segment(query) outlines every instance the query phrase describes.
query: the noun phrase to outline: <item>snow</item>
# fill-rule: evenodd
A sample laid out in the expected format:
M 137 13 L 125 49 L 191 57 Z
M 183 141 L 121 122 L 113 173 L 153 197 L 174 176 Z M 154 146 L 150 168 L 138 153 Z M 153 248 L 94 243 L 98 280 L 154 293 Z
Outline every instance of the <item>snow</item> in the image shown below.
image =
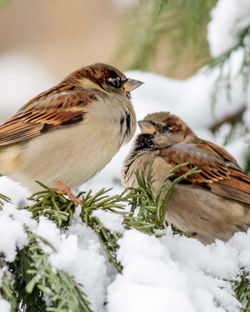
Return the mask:
M 54 269 L 59 269 L 69 273 L 83 288 L 95 312 L 129 312 L 138 311 L 177 312 L 181 311 L 194 312 L 238 312 L 241 306 L 235 297 L 229 280 L 236 279 L 242 267 L 250 271 L 250 230 L 246 233 L 237 233 L 227 242 L 218 241 L 206 246 L 194 239 L 173 235 L 171 230 L 167 228 L 166 235 L 160 238 L 146 235 L 134 230 L 125 230 L 122 224 L 123 216 L 99 210 L 94 213 L 112 232 L 118 232 L 124 235 L 119 241 L 118 259 L 123 266 L 123 273 L 119 275 L 108 261 L 96 234 L 82 222 L 79 216 L 79 208 L 75 211 L 75 216 L 68 228 L 59 230 L 52 221 L 42 217 L 36 222 L 28 211 L 15 209 L 22 202 L 30 203 L 26 198 L 30 194 L 19 185 L 5 177 L 0 177 L 0 192 L 12 198 L 12 203 L 6 204 L 0 212 L 0 253 L 4 254 L 7 261 L 14 261 L 18 250 L 27 245 L 28 241 L 25 225 L 35 233 L 50 241 L 55 250 L 42 243 L 41 246 L 48 255 L 48 259 Z M 145 115 L 154 111 L 170 111 L 179 116 L 201 137 L 222 145 L 229 130 L 229 125 L 225 124 L 214 137 L 208 129 L 215 121 L 211 108 L 211 96 L 218 71 L 209 71 L 205 68 L 193 76 L 181 81 L 164 77 L 151 73 L 135 71 L 128 72 L 126 76 L 146 82 L 145 84 L 133 92 L 132 97 L 138 120 L 143 119 Z M 56 83 L 48 72 L 34 60 L 22 55 L 13 54 L 0 57 L 0 85 L 1 89 L 0 110 L 0 122 L 4 121 L 32 96 Z M 212 20 L 208 26 L 208 40 L 212 54 L 216 56 L 235 45 L 239 37 L 239 33 L 249 21 L 250 2 L 246 0 L 219 0 L 211 13 Z M 225 67 L 225 71 L 231 70 L 232 78 L 231 102 L 221 85 L 218 91 L 214 114 L 218 120 L 236 112 L 247 103 L 247 108 L 244 114 L 245 123 L 250 125 L 250 85 L 243 92 L 243 81 L 237 74 L 242 62 L 242 49 L 233 53 L 230 63 Z M 104 187 L 113 187 L 112 193 L 118 193 L 123 190 L 119 182 L 121 163 L 131 147 L 131 143 L 122 148 L 105 169 L 79 189 L 97 191 Z M 243 165 L 246 153 L 249 152 L 249 137 L 238 128 L 235 137 L 225 148 Z M 11 310 L 9 303 L 0 297 L 0 312 L 6 312 Z M 0 268 L 0 280 L 4 271 Z
M 212 56 L 217 56 L 225 52 L 237 44 L 240 35 L 242 30 L 250 23 L 250 4 L 249 0 L 219 0 L 214 8 L 211 12 L 211 20 L 208 26 L 208 32 L 207 36 L 209 44 L 210 50 Z
M 218 241 L 209 246 L 205 246 L 196 240 L 184 237 L 174 236 L 170 233 L 162 238 L 158 239 L 154 237 L 147 236 L 135 230 L 131 230 L 126 232 L 119 242 L 120 248 L 118 252 L 118 257 L 124 267 L 122 275 L 117 275 L 116 280 L 108 287 L 108 311 L 138 311 L 138 306 L 140 311 L 197 311 L 201 312 L 212 311 L 239 311 L 240 305 L 233 295 L 229 282 L 223 279 L 232 279 L 236 277 L 242 264 L 241 261 L 237 260 L 240 253 L 240 242 L 250 238 L 250 231 L 239 239 L 237 244 L 226 243 Z
M 28 101 L 32 97 L 50 87 L 53 82 L 52 74 L 37 62 L 37 60 L 33 59 L 29 56 L 15 53 L 9 53 L 11 54 L 1 55 L 0 60 L 0 91 L 1 95 L 0 102 L 0 122 L 3 122 L 18 110 L 22 104 Z
M 207 128 L 213 125 L 215 121 L 215 119 L 211 113 L 211 93 L 213 90 L 213 86 L 217 77 L 217 71 L 207 72 L 203 70 L 196 75 L 182 81 L 166 78 L 152 73 L 132 72 L 127 73 L 127 75 L 139 80 L 143 80 L 145 84 L 135 91 L 132 98 L 135 105 L 138 120 L 142 119 L 153 110 L 155 111 L 166 110 L 179 116 L 194 129 Z M 217 105 L 215 105 L 215 113 L 216 119 L 220 119 L 238 111 L 246 103 L 246 95 L 242 90 L 242 81 L 238 78 L 234 78 L 232 86 L 232 98 L 231 102 L 228 102 L 226 93 L 223 89 L 218 94 Z M 197 116 L 206 116 L 206 118 L 197 118 Z
M 241 268 L 250 269 L 250 230 L 246 233 L 236 233 L 228 242 L 216 241 L 212 244 L 205 246 L 195 239 L 173 235 L 171 229 L 167 229 L 166 235 L 160 238 L 143 234 L 135 230 L 123 230 L 124 234 L 119 241 L 118 259 L 123 266 L 123 273 L 118 275 L 113 267 L 108 263 L 97 237 L 93 231 L 81 222 L 77 212 L 68 230 L 59 230 L 54 223 L 41 216 L 39 223 L 31 219 L 30 213 L 24 210 L 17 210 L 9 204 L 0 213 L 0 221 L 4 228 L 9 228 L 10 232 L 1 233 L 1 237 L 8 237 L 8 239 L 2 239 L 7 245 L 0 244 L 0 249 L 9 261 L 13 261 L 16 254 L 16 248 L 22 248 L 28 243 L 24 225 L 38 235 L 50 241 L 54 249 L 41 243 L 41 247 L 49 255 L 49 261 L 53 267 L 70 273 L 80 285 L 84 285 L 83 289 L 91 303 L 94 311 L 119 311 L 163 311 L 179 312 L 184 310 L 192 312 L 221 311 L 235 312 L 240 311 L 241 306 L 234 296 L 230 280 L 235 280 Z M 9 306 L 4 300 L 0 300 L 1 311 L 9 311 Z M 116 215 L 110 215 L 110 224 L 116 221 Z M 105 213 L 99 213 L 100 220 L 105 219 Z M 107 301 L 107 310 L 103 305 Z
M 24 230 L 23 226 L 27 219 L 29 219 L 31 214 L 27 211 L 21 211 L 17 210 L 14 206 L 10 205 L 6 205 L 0 213 L 0 225 L 1 223 L 0 232 L 0 238 L 1 236 L 0 245 L 0 252 L 3 252 L 7 261 L 11 262 L 14 261 L 17 254 L 17 248 L 22 249 L 28 242 L 27 235 Z M 30 220 L 29 224 L 32 224 L 33 220 Z
M 57 228 L 53 222 L 41 217 L 37 226 L 33 231 L 35 233 L 51 242 L 56 251 L 52 250 L 49 246 L 42 244 L 42 248 L 49 256 L 49 261 L 53 267 L 67 272 L 74 277 L 75 281 L 82 285 L 84 285 L 83 290 L 92 304 L 94 311 L 100 311 L 105 300 L 105 292 L 109 279 L 107 275 L 107 270 L 109 266 L 101 250 L 99 240 L 90 228 L 86 227 L 82 222 L 79 217 L 73 220 L 73 223 L 65 233 Z
M 76 279 L 76 281 L 84 285 L 84 291 L 91 303 L 94 311 L 103 311 L 103 305 L 106 300 L 106 291 L 107 287 L 110 282 L 111 274 L 114 270 L 108 262 L 103 252 L 102 248 L 98 239 L 95 233 L 89 228 L 85 226 L 79 218 L 76 218 L 73 222 L 69 229 L 69 233 L 77 235 L 78 239 L 78 253 L 77 257 L 71 267 L 69 265 L 69 271 Z
M 3 312 L 11 312 L 11 306 L 9 302 L 1 298 L 0 299 L 0 311 Z
M 96 210 L 93 214 L 93 215 L 102 220 L 103 225 L 107 228 L 111 229 L 112 232 L 116 232 L 123 233 L 124 229 L 123 225 L 122 224 L 123 220 L 123 216 L 120 214 L 115 214 L 109 211 Z

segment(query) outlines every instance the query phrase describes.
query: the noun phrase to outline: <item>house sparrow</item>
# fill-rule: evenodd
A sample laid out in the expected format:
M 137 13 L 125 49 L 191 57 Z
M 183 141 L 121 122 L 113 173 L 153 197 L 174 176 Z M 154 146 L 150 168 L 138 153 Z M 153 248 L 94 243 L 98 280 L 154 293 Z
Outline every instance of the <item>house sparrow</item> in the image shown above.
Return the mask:
M 144 120 L 138 122 L 142 133 L 137 136 L 133 148 L 125 160 L 122 170 L 122 182 L 125 187 L 131 186 L 136 187 L 137 183 L 134 171 L 137 169 L 147 171 L 153 159 L 154 188 L 158 188 L 171 169 L 180 164 L 187 162 L 190 163 L 174 173 L 173 179 L 187 172 L 192 168 L 196 167 L 202 171 L 189 176 L 184 180 L 177 184 L 170 196 L 166 214 L 166 219 L 169 224 L 174 224 L 182 230 L 195 236 L 204 243 L 212 243 L 216 238 L 227 241 L 236 231 L 246 231 L 250 225 L 250 178 L 242 170 L 235 159 L 227 151 L 213 143 L 198 138 L 190 128 L 178 117 L 166 112 L 147 115 Z M 166 188 L 172 183 L 170 179 Z
M 136 119 L 134 110 L 130 100 L 130 92 L 141 85 L 141 81 L 130 79 L 114 67 L 99 62 L 82 68 L 72 73 L 57 85 L 33 98 L 26 104 L 11 118 L 0 126 L 0 174 L 5 175 L 27 187 L 32 193 L 40 187 L 33 180 L 38 180 L 49 186 L 53 185 L 54 180 L 58 180 L 57 185 L 65 184 L 69 187 L 75 187 L 87 181 L 103 168 L 119 150 L 122 144 L 128 142 L 134 134 L 136 126 Z

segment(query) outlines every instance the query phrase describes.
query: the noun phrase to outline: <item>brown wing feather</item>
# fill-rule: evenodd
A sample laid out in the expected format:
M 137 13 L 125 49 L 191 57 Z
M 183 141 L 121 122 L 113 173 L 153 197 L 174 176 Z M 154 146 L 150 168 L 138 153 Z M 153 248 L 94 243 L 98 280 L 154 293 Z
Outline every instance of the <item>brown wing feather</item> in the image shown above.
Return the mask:
M 185 173 L 192 168 L 196 167 L 202 171 L 200 172 L 189 176 L 185 180 L 205 189 L 209 189 L 214 193 L 250 204 L 250 179 L 241 169 L 234 158 L 222 148 L 217 147 L 215 144 L 205 149 L 206 144 L 185 144 L 181 143 L 162 150 L 161 155 L 164 159 L 174 167 L 178 164 L 188 161 L 190 164 L 175 172 L 175 176 L 177 177 Z
M 231 162 L 236 166 L 239 168 L 241 168 L 240 167 L 235 158 L 223 148 L 211 142 L 204 140 L 199 140 L 195 143 L 195 147 L 204 149 L 208 151 L 212 154 L 224 160 L 225 161 Z
M 47 131 L 51 131 L 63 126 L 75 123 L 83 120 L 83 115 L 86 110 L 86 104 L 94 99 L 92 93 L 83 92 L 79 90 L 75 91 L 70 90 L 68 91 L 58 87 L 57 90 L 53 88 L 48 91 L 41 94 L 23 106 L 19 112 L 6 122 L 0 126 L 0 146 L 4 146 L 30 139 Z
M 230 179 L 223 180 L 219 183 L 215 183 L 211 185 L 210 184 L 211 190 L 211 191 L 217 194 L 244 202 L 250 204 L 250 177 L 243 172 L 239 169 L 230 168 Z

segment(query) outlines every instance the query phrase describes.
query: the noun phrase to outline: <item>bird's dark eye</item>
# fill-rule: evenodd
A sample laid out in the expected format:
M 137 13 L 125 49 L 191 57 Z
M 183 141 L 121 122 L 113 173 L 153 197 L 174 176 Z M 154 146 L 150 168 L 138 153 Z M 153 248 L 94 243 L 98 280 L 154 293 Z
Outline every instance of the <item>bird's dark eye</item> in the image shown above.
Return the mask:
M 162 127 L 160 132 L 163 133 L 167 133 L 165 132 L 172 133 L 173 133 L 173 127 L 171 126 L 166 125 Z
M 121 79 L 120 77 L 116 77 L 114 78 L 109 78 L 107 82 L 108 84 L 116 88 L 120 88 L 121 86 Z
M 170 130 L 169 126 L 165 125 L 167 126 L 163 126 L 162 128 L 162 132 L 166 132 Z

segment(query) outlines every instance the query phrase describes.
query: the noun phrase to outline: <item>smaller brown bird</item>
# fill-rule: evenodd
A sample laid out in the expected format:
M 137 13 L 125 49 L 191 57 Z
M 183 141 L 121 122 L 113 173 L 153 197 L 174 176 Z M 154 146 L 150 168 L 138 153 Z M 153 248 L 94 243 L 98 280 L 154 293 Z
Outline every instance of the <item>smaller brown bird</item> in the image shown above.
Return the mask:
M 138 122 L 142 133 L 137 136 L 133 148 L 125 160 L 122 170 L 122 182 L 125 187 L 132 186 L 136 187 L 137 183 L 134 171 L 138 169 L 147 171 L 153 159 L 154 188 L 158 188 L 170 170 L 177 165 L 186 162 L 190 164 L 175 172 L 173 179 L 183 174 L 195 167 L 202 171 L 189 176 L 175 187 L 170 197 L 167 209 L 166 220 L 188 233 L 192 234 L 204 243 L 211 243 L 216 239 L 227 240 L 237 231 L 246 231 L 250 226 L 250 178 L 242 170 L 235 159 L 224 149 L 210 142 L 198 138 L 190 128 L 178 117 L 167 112 L 148 114 L 143 121 Z

